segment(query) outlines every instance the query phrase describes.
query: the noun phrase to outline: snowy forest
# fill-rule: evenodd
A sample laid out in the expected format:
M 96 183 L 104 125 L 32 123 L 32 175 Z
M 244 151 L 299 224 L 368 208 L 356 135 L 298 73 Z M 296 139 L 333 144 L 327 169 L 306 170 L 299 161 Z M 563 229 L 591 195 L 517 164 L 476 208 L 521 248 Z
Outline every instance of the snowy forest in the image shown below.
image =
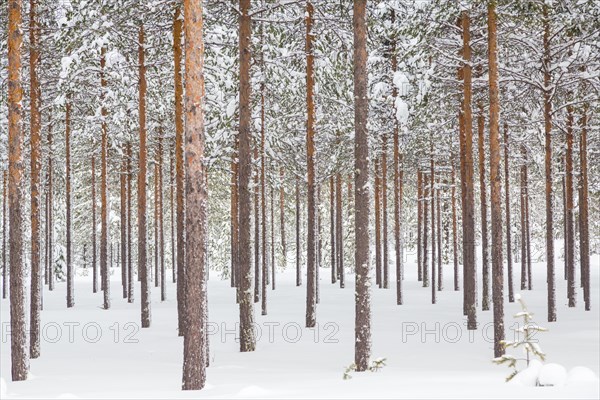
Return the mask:
M 0 26 L 1 313 L 0 392 L 2 398 L 523 398 L 598 398 L 600 394 L 600 135 L 600 4 L 595 0 L 16 0 L 0 0 Z

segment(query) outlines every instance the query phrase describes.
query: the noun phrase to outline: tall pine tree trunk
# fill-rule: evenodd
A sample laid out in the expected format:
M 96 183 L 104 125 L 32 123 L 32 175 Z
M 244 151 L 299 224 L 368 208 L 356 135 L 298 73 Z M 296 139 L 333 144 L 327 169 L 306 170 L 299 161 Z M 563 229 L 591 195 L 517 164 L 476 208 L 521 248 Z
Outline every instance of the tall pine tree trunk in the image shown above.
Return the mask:
M 314 70 L 313 39 L 313 17 L 314 9 L 311 0 L 306 0 L 306 7 L 305 19 L 306 29 L 305 41 L 306 63 L 306 95 L 307 117 L 306 134 L 307 156 L 307 179 L 308 183 L 307 192 L 307 280 L 306 319 L 306 327 L 314 327 L 316 323 L 316 271 L 317 265 L 316 261 L 317 243 L 316 235 L 317 213 L 315 201 L 315 146 L 314 141 L 315 119 L 314 88 Z
M 132 191 L 133 193 L 132 184 L 132 179 L 133 175 L 132 168 L 132 146 L 130 141 L 127 142 L 126 150 L 127 192 L 127 213 L 126 217 L 127 221 L 127 282 L 128 286 L 127 291 L 127 295 L 128 303 L 133 303 L 134 299 L 134 283 L 133 276 L 132 249 Z
M 494 357 L 500 357 L 505 351 L 503 343 L 504 337 L 504 311 L 503 282 L 502 229 L 501 186 L 500 161 L 499 115 L 500 109 L 499 104 L 498 81 L 497 40 L 496 7 L 495 0 L 489 0 L 488 5 L 488 48 L 490 113 L 489 123 L 490 135 L 490 172 L 491 194 L 492 252 L 492 287 L 494 326 Z
M 202 3 L 197 1 L 184 0 L 185 28 L 185 107 L 186 115 L 185 138 L 186 189 L 186 238 L 187 242 L 186 259 L 187 266 L 185 283 L 186 309 L 186 330 L 184 338 L 183 390 L 198 390 L 204 387 L 206 379 L 206 371 L 208 349 L 206 324 L 207 320 L 207 272 L 206 267 L 207 203 L 207 176 L 203 158 L 204 154 L 204 55 Z
M 30 219 L 31 235 L 31 284 L 30 291 L 31 295 L 30 308 L 30 358 L 38 358 L 40 354 L 40 320 L 42 283 L 41 282 L 41 269 L 40 210 L 41 196 L 40 192 L 41 148 L 41 90 L 37 72 L 40 54 L 39 47 L 39 28 L 36 17 L 36 0 L 30 0 L 29 30 L 30 48 L 29 54 L 30 58 L 30 111 L 31 179 L 30 193 L 31 197 Z
M 146 188 L 147 166 L 147 153 L 146 112 L 146 70 L 144 52 L 144 46 L 145 34 L 143 24 L 140 24 L 138 35 L 138 56 L 139 82 L 139 154 L 138 193 L 138 269 L 141 276 L 141 320 L 142 328 L 150 327 L 151 321 L 151 317 L 149 273 L 149 267 L 147 259 L 147 214 L 146 210 L 147 194 Z
M 369 253 L 369 192 L 368 188 L 369 176 L 369 156 L 367 122 L 368 117 L 367 58 L 367 31 L 366 0 L 355 0 L 353 16 L 354 40 L 354 59 L 355 139 L 355 263 L 356 278 L 355 283 L 355 362 L 357 372 L 367 370 L 371 353 L 371 307 Z
M 184 168 L 184 147 L 183 92 L 182 61 L 183 62 L 182 42 L 183 30 L 183 17 L 181 14 L 181 7 L 177 7 L 174 14 L 173 31 L 174 45 L 173 43 L 174 59 L 175 129 L 176 196 L 177 255 L 176 259 L 177 265 L 177 297 L 178 319 L 178 332 L 179 336 L 184 336 L 185 332 L 185 317 L 186 313 L 185 294 L 185 235 Z
M 109 225 L 109 220 L 108 183 L 108 136 L 107 113 L 106 107 L 104 103 L 106 97 L 107 84 L 104 75 L 106 47 L 103 46 L 101 52 L 101 85 L 102 91 L 101 96 L 102 132 L 101 155 L 101 189 L 100 193 L 101 199 L 101 233 L 100 256 L 101 269 L 104 277 L 104 309 L 110 309 L 110 268 L 108 261 Z
M 553 89 L 551 81 L 550 39 L 551 35 L 550 31 L 549 6 L 545 3 L 542 8 L 543 30 L 543 58 L 542 66 L 544 74 L 544 123 L 545 145 L 545 178 L 546 212 L 546 252 L 547 274 L 547 291 L 548 313 L 548 322 L 556 321 L 556 307 L 554 255 L 553 218 L 554 218 L 553 205 L 552 139 L 552 106 L 551 102 Z
M 125 146 L 122 146 L 122 151 L 123 155 L 121 160 L 120 183 L 120 243 L 121 265 L 121 276 L 122 292 L 123 298 L 127 298 L 127 290 L 128 286 L 127 281 L 128 278 L 126 265 L 127 253 L 127 178 L 127 159 Z
M 240 15 L 239 20 L 240 85 L 239 106 L 240 110 L 239 129 L 239 182 L 238 186 L 239 192 L 238 196 L 239 202 L 239 255 L 240 281 L 238 281 L 240 314 L 240 348 L 241 352 L 254 351 L 256 346 L 256 341 L 253 330 L 253 307 L 251 293 L 251 280 L 252 276 L 251 263 L 251 240 L 250 231 L 251 203 L 250 182 L 252 169 L 251 150 L 251 84 L 250 79 L 252 22 L 250 14 L 250 0 L 239 0 Z
M 8 185 L 10 222 L 9 240 L 10 248 L 9 252 L 10 262 L 10 318 L 11 340 L 11 372 L 13 381 L 27 380 L 29 365 L 29 355 L 27 350 L 26 315 L 25 267 L 23 257 L 23 238 L 24 200 L 23 196 L 24 182 L 23 143 L 22 119 L 23 115 L 22 101 L 23 95 L 21 80 L 21 49 L 23 36 L 22 31 L 22 0 L 8 0 L 8 144 L 9 166 L 9 181 Z
M 472 77 L 471 56 L 470 17 L 467 11 L 462 11 L 462 27 L 463 45 L 462 54 L 464 61 L 462 68 L 464 90 L 462 109 L 462 115 L 463 131 L 461 147 L 462 151 L 461 158 L 462 162 L 461 178 L 463 197 L 462 207 L 463 211 L 463 264 L 465 281 L 464 288 L 466 297 L 467 327 L 471 331 L 477 328 L 476 309 L 476 296 L 477 286 L 475 256 L 474 213 L 474 200 L 472 138 Z
M 66 193 L 65 191 L 66 207 L 66 256 L 67 278 L 67 307 L 70 308 L 74 306 L 74 267 L 72 263 L 72 207 L 71 202 L 72 198 L 71 181 L 71 111 L 72 107 L 71 100 L 71 95 L 67 93 L 65 120 L 65 167 L 66 165 L 65 177 Z

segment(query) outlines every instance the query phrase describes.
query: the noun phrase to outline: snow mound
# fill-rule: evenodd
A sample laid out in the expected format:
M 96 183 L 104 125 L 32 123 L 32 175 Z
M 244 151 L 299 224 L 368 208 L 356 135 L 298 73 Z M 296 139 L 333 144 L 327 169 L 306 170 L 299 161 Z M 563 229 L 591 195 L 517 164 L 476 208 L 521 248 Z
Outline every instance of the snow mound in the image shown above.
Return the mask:
M 539 373 L 538 380 L 539 385 L 544 386 L 562 386 L 565 384 L 567 377 L 567 373 L 566 369 L 562 365 L 554 363 L 550 363 L 542 366 Z
M 525 369 L 517 374 L 510 382 L 513 382 L 524 386 L 533 387 L 537 386 L 537 382 L 540 371 L 543 366 L 542 362 L 536 359 L 530 361 L 529 366 Z
M 571 369 L 568 374 L 566 381 L 567 385 L 571 385 L 583 382 L 597 382 L 598 378 L 592 370 L 586 367 L 578 366 Z
M 270 392 L 258 386 L 252 385 L 253 386 L 249 386 L 245 387 L 238 392 L 238 396 L 243 397 L 263 397 L 269 394 L 270 394 Z

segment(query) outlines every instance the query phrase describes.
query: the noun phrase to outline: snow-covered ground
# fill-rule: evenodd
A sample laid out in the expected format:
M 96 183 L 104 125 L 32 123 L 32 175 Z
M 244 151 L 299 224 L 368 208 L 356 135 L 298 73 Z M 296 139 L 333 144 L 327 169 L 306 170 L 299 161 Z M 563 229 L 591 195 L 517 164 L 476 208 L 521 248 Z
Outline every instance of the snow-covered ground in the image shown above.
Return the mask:
M 452 291 L 452 266 L 444 265 L 444 291 L 438 294 L 438 304 L 431 305 L 431 290 L 417 282 L 413 256 L 406 265 L 404 305 L 396 306 L 393 270 L 389 290 L 372 289 L 372 319 L 373 357 L 387 358 L 387 365 L 379 372 L 352 373 L 352 379 L 342 380 L 345 368 L 353 362 L 354 340 L 354 276 L 348 275 L 345 290 L 330 283 L 330 269 L 320 269 L 320 303 L 317 310 L 318 328 L 304 329 L 305 286 L 296 287 L 293 267 L 277 274 L 277 290 L 268 290 L 268 316 L 261 316 L 259 307 L 255 308 L 255 318 L 261 334 L 255 353 L 240 353 L 235 334 L 238 312 L 233 289 L 213 271 L 209 285 L 210 336 L 210 364 L 206 388 L 200 392 L 181 392 L 183 340 L 177 336 L 175 285 L 168 282 L 168 301 L 161 303 L 159 289 L 152 287 L 152 327 L 140 330 L 139 289 L 133 305 L 120 298 L 120 270 L 114 269 L 112 277 L 112 310 L 102 310 L 102 293 L 92 294 L 90 276 L 78 276 L 76 283 L 76 307 L 66 309 L 65 283 L 58 283 L 55 292 L 44 294 L 42 357 L 31 361 L 30 380 L 13 383 L 10 379 L 9 300 L 1 301 L 2 334 L 0 362 L 3 398 L 263 398 L 304 398 L 308 397 L 359 398 L 600 398 L 599 381 L 568 383 L 561 387 L 528 387 L 503 381 L 510 371 L 507 367 L 492 364 L 492 311 L 478 311 L 479 330 L 467 332 L 462 311 L 462 292 Z M 521 293 L 540 325 L 549 328 L 549 332 L 539 333 L 539 343 L 547 355 L 547 362 L 561 364 L 568 370 L 578 366 L 590 368 L 597 376 L 600 371 L 599 331 L 599 257 L 592 256 L 592 311 L 584 312 L 581 291 L 577 308 L 568 310 L 565 282 L 562 278 L 562 262 L 557 262 L 557 290 L 558 322 L 546 323 L 545 263 L 533 264 L 534 290 Z M 511 317 L 520 310 L 518 302 L 505 305 L 507 339 L 512 337 L 511 327 L 518 321 Z M 518 294 L 520 267 L 515 265 L 515 281 Z

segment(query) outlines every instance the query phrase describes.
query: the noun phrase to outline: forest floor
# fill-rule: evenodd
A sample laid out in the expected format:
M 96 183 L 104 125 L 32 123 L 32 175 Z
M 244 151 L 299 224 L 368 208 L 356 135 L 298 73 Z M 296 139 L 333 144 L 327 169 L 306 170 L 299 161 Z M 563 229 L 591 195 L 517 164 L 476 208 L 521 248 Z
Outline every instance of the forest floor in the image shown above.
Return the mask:
M 121 298 L 120 269 L 114 269 L 111 277 L 112 309 L 102 310 L 102 293 L 92 294 L 91 276 L 77 276 L 75 291 L 76 306 L 66 310 L 65 283 L 58 283 L 54 292 L 44 292 L 41 358 L 31 361 L 30 380 L 14 383 L 10 381 L 9 302 L 2 299 L 0 320 L 2 328 L 0 368 L 3 398 L 308 398 L 599 398 L 598 381 L 560 387 L 529 387 L 503 382 L 510 371 L 507 367 L 492 364 L 492 311 L 478 311 L 479 330 L 467 332 L 462 310 L 462 292 L 454 292 L 452 265 L 444 265 L 444 290 L 438 293 L 438 304 L 431 305 L 431 290 L 417 282 L 413 255 L 409 255 L 404 283 L 404 305 L 396 306 L 394 273 L 390 270 L 390 289 L 372 289 L 372 358 L 386 358 L 386 366 L 378 372 L 351 373 L 352 379 L 343 380 L 344 369 L 353 362 L 354 342 L 354 276 L 347 275 L 345 290 L 331 284 L 330 269 L 320 269 L 320 303 L 317 309 L 318 328 L 304 329 L 306 286 L 295 287 L 295 269 L 277 273 L 277 290 L 268 290 L 268 316 L 260 316 L 260 304 L 255 305 L 255 318 L 260 334 L 255 353 L 240 353 L 235 337 L 238 315 L 234 289 L 213 270 L 209 284 L 210 360 L 206 388 L 200 392 L 181 392 L 183 340 L 177 336 L 177 318 L 175 288 L 168 269 L 168 300 L 160 302 L 160 289 L 152 286 L 152 327 L 140 330 L 139 289 L 136 285 L 135 304 L 129 304 Z M 562 260 L 557 260 L 557 322 L 546 323 L 545 263 L 533 265 L 533 291 L 522 291 L 523 298 L 537 318 L 536 322 L 550 331 L 538 334 L 540 345 L 547 354 L 547 362 L 558 363 L 569 369 L 576 366 L 587 366 L 598 375 L 600 368 L 599 278 L 600 256 L 592 255 L 592 311 L 585 313 L 580 289 L 577 308 L 567 309 L 566 283 L 562 278 Z M 518 304 L 506 301 L 505 308 L 507 338 L 512 338 L 516 320 L 511 316 L 520 311 Z M 519 294 L 520 263 L 515 268 L 515 286 Z

